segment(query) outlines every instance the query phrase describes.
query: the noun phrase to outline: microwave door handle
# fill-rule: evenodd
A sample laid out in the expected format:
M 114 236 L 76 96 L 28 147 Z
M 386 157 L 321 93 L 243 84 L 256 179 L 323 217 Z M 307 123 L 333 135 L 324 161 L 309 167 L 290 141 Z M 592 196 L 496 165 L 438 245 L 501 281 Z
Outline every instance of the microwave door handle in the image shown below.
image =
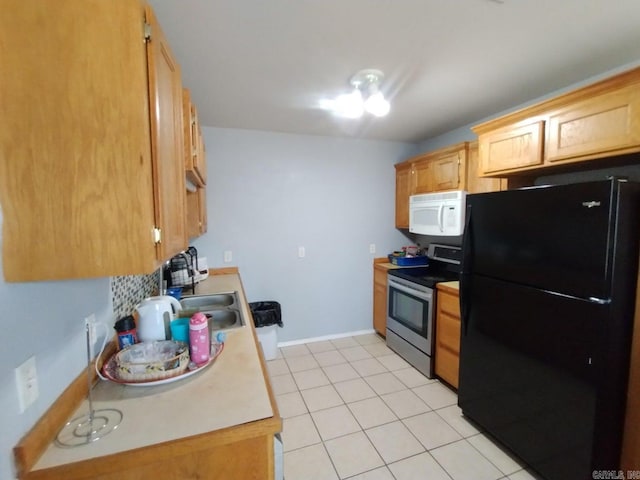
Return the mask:
M 443 219 L 444 209 L 444 205 L 440 205 L 439 207 L 438 216 L 438 224 L 440 231 L 440 232 L 444 232 L 444 224 Z

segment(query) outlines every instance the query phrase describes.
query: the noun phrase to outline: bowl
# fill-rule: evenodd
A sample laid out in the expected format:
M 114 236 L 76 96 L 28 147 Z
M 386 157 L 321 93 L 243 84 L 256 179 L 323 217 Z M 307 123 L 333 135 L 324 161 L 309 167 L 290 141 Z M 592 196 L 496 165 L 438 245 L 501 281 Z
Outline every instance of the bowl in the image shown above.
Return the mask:
M 143 342 L 129 346 L 117 353 L 115 359 L 117 377 L 123 380 L 132 381 L 144 381 L 164 379 L 179 375 L 186 371 L 189 363 L 189 352 L 187 343 L 164 340 L 163 341 Z

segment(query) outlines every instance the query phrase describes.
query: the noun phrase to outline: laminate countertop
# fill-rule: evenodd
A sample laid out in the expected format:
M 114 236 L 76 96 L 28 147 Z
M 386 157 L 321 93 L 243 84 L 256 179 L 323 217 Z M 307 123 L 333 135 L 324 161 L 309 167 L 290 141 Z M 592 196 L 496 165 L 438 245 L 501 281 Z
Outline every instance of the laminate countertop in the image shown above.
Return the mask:
M 104 437 L 90 444 L 72 448 L 63 448 L 51 444 L 31 471 L 110 455 L 210 432 L 274 416 L 250 317 L 250 313 L 238 273 L 223 275 L 213 275 L 198 285 L 196 294 L 236 291 L 246 326 L 228 331 L 224 349 L 216 360 L 201 371 L 181 380 L 163 385 L 142 387 L 117 384 L 109 381 L 100 381 L 93 389 L 94 409 L 119 409 L 123 414 L 122 422 L 116 429 Z M 88 401 L 85 400 L 72 418 L 88 413 Z
M 447 282 L 441 282 L 437 283 L 437 289 L 440 290 L 447 291 L 450 293 L 457 295 L 459 294 L 459 281 L 451 281 Z

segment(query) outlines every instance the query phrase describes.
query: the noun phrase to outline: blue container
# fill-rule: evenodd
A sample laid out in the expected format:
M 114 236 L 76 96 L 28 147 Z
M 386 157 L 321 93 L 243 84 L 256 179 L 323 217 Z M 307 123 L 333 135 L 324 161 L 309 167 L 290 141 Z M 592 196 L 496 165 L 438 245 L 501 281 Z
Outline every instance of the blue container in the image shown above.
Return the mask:
M 180 300 L 182 295 L 182 287 L 170 287 L 166 289 L 166 294 L 171 296 L 177 299 L 178 300 Z
M 423 266 L 428 265 L 428 257 L 426 256 L 406 257 L 402 257 L 390 255 L 388 257 L 390 262 L 395 265 L 402 266 Z

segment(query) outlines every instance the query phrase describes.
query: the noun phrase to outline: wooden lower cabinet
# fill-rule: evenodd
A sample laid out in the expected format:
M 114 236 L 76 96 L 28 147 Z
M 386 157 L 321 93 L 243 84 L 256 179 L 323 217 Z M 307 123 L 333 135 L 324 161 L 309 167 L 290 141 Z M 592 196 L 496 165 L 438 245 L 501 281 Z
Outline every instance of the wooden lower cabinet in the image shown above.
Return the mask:
M 390 265 L 387 258 L 378 258 L 374 260 L 373 304 L 373 326 L 375 331 L 382 336 L 386 336 L 387 302 L 387 275 Z
M 436 338 L 435 361 L 435 374 L 453 387 L 458 388 L 459 368 L 460 336 L 460 317 L 459 296 L 456 288 L 449 287 L 445 284 L 438 284 L 437 289 Z
M 230 429 L 227 434 L 216 439 L 215 436 L 203 435 L 190 441 L 182 440 L 155 447 L 117 454 L 76 464 L 31 472 L 20 478 L 31 480 L 47 479 L 84 480 L 124 480 L 157 479 L 170 480 L 199 479 L 222 480 L 231 479 L 264 480 L 273 479 L 275 470 L 274 451 L 274 437 L 272 433 L 246 437 L 241 430 Z M 275 425 L 270 425 L 271 429 L 276 429 Z M 253 429 L 261 428 L 256 425 Z

